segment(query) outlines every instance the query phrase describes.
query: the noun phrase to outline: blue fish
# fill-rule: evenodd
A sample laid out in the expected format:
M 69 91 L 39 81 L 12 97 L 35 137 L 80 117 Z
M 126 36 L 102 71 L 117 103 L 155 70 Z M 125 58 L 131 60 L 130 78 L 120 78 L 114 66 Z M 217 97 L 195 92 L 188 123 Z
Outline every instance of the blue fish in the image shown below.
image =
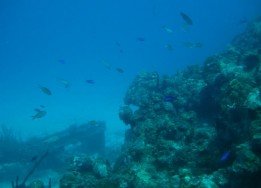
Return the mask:
M 90 84 L 94 84 L 96 82 L 94 80 L 88 79 L 90 80 L 86 80 L 86 83 Z
M 246 24 L 248 21 L 248 20 L 244 18 L 242 19 L 238 22 L 238 25 Z
M 59 63 L 64 65 L 65 63 L 66 65 L 66 61 L 63 59 L 59 59 L 58 61 Z
M 222 162 L 226 161 L 230 158 L 231 152 L 229 151 L 225 151 L 221 156 L 220 161 L 222 161 Z
M 143 37 L 137 37 L 137 40 L 140 42 L 145 42 L 146 39 Z
M 175 97 L 171 95 L 166 95 L 168 96 L 165 96 L 163 100 L 165 101 L 163 102 L 173 102 L 175 99 Z

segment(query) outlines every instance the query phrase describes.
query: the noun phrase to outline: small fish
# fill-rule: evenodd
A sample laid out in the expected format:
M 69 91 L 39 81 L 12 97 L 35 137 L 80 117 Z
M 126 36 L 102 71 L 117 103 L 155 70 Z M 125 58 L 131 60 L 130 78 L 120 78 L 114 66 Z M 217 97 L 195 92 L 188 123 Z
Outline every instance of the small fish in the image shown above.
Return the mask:
M 108 63 L 106 61 L 102 60 L 102 64 L 104 65 L 106 69 L 111 70 L 112 66 Z
M 165 47 L 167 50 L 172 51 L 173 49 L 172 45 L 170 44 L 166 44 Z
M 119 73 L 124 73 L 124 70 L 121 68 L 116 68 L 115 70 Z
M 88 122 L 88 125 L 93 126 L 97 126 L 98 124 L 99 123 L 95 120 L 92 120 Z
M 182 12 L 180 12 L 180 14 L 182 18 L 185 22 L 187 25 L 193 25 L 193 22 L 191 18 L 186 14 Z
M 168 33 L 173 33 L 173 30 L 168 27 L 164 25 L 162 28 Z
M 117 40 L 115 43 L 119 48 L 119 52 L 122 53 L 124 52 L 122 48 L 122 46 Z
M 171 95 L 168 95 L 164 97 L 163 100 L 165 102 L 172 102 L 177 98 Z
M 44 87 L 39 85 L 39 87 L 44 94 L 48 95 L 52 95 L 52 92 L 50 91 L 51 90 L 46 87 Z
M 36 108 L 35 110 L 36 114 L 32 116 L 33 121 L 35 119 L 39 119 L 45 116 L 47 113 L 46 111 L 39 109 Z
M 52 136 L 44 140 L 43 141 L 44 144 L 53 144 L 59 140 L 61 138 L 57 136 Z
M 32 157 L 30 161 L 33 162 L 35 162 L 38 158 L 38 156 L 36 155 Z
M 65 63 L 66 65 L 66 61 L 63 59 L 59 59 L 58 61 L 59 63 L 64 65 Z
M 195 48 L 202 48 L 203 46 L 203 44 L 199 42 L 195 43 L 194 47 L 195 45 Z
M 45 108 L 45 106 L 44 105 L 40 105 L 41 108 Z
M 231 154 L 230 151 L 225 151 L 221 156 L 220 161 L 223 161 L 221 162 L 227 161 L 230 157 Z
M 87 82 L 86 83 L 90 84 L 94 84 L 96 82 L 93 80 L 89 79 L 85 81 Z
M 121 46 L 120 42 L 116 41 L 115 43 L 118 47 L 122 47 Z
M 140 42 L 145 42 L 147 40 L 143 37 L 137 37 L 137 40 Z
M 190 48 L 202 48 L 203 46 L 203 44 L 199 42 L 184 42 L 185 47 Z
M 69 88 L 70 86 L 69 80 L 68 82 L 67 80 L 60 78 L 62 79 L 58 79 L 58 80 L 65 88 Z
M 242 25 L 248 23 L 248 20 L 244 18 L 242 19 L 238 22 L 238 25 Z

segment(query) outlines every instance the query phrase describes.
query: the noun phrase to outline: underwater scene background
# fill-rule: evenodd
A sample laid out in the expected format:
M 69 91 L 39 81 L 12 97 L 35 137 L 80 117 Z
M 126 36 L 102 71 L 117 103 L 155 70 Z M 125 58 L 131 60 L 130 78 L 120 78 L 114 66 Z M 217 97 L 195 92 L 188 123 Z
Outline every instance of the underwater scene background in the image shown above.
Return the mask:
M 0 169 L 0 187 L 24 188 L 29 187 L 119 187 L 123 188 L 142 187 L 171 187 L 175 188 L 206 187 L 261 187 L 261 166 L 261 25 L 261 1 L 257 0 L 206 0 L 188 1 L 168 0 L 97 1 L 79 0 L 34 1 L 0 0 Z

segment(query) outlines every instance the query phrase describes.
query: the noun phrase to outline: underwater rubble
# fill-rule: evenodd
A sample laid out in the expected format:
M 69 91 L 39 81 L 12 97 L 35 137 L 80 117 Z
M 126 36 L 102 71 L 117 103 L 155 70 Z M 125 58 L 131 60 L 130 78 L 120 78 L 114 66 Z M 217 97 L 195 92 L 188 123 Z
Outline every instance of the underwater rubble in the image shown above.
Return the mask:
M 73 187 L 116 187 L 125 188 L 140 187 L 144 188 L 159 187 L 183 188 L 206 187 L 261 187 L 261 69 L 261 18 L 249 25 L 247 30 L 233 40 L 230 47 L 221 53 L 210 57 L 201 65 L 190 66 L 185 70 L 172 76 L 160 76 L 157 72 L 147 73 L 142 73 L 136 77 L 127 92 L 124 100 L 125 106 L 121 107 L 119 115 L 123 122 L 131 127 L 126 131 L 125 142 L 119 157 L 113 166 L 98 157 L 82 156 L 72 161 L 72 169 L 60 181 L 62 188 Z

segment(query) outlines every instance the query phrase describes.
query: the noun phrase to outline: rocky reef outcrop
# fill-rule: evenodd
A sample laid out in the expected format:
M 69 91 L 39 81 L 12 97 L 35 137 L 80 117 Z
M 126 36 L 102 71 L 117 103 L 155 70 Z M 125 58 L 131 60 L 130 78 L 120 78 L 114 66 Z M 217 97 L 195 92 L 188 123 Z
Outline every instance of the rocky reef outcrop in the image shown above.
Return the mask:
M 259 19 L 249 25 L 248 29 L 242 34 L 235 38 L 228 49 L 221 53 L 208 58 L 203 65 L 196 65 L 188 67 L 187 69 L 172 76 L 161 76 L 157 73 L 142 73 L 136 77 L 130 86 L 124 99 L 125 105 L 121 107 L 119 115 L 125 124 L 131 127 L 126 133 L 125 140 L 120 156 L 110 171 L 105 162 L 100 162 L 101 167 L 96 167 L 102 171 L 106 168 L 106 173 L 95 170 L 95 163 L 90 161 L 91 167 L 83 171 L 76 168 L 77 176 L 65 176 L 62 181 L 62 186 L 69 182 L 80 181 L 84 185 L 86 173 L 93 176 L 95 180 L 93 187 L 119 187 L 123 188 L 140 187 L 146 188 L 157 187 L 175 188 L 212 187 L 260 187 L 261 167 L 261 34 L 261 20 Z
M 72 158 L 70 172 L 64 175 L 60 181 L 60 186 L 61 188 L 82 187 L 106 187 L 106 185 L 107 179 L 109 174 L 111 174 L 111 168 L 107 161 L 95 155 L 91 156 L 84 155 L 80 156 L 76 156 Z

